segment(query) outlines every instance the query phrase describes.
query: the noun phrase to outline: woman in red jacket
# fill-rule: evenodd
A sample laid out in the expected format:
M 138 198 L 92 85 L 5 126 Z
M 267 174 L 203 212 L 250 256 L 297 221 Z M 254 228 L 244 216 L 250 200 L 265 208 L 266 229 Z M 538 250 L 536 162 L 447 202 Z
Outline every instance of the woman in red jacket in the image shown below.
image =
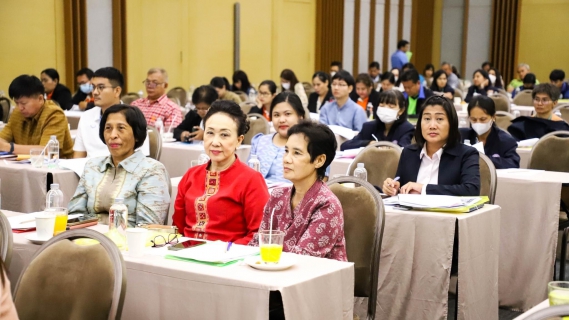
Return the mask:
M 268 191 L 263 178 L 260 173 L 255 171 L 240 161 L 234 151 L 240 146 L 249 127 L 247 117 L 236 103 L 229 101 L 221 100 L 213 103 L 204 119 L 204 150 L 211 160 L 206 164 L 190 168 L 180 182 L 175 203 L 175 211 L 173 217 L 173 223 L 184 236 L 210 240 L 232 241 L 238 244 L 247 244 L 258 229 L 263 216 L 263 209 L 269 197 Z

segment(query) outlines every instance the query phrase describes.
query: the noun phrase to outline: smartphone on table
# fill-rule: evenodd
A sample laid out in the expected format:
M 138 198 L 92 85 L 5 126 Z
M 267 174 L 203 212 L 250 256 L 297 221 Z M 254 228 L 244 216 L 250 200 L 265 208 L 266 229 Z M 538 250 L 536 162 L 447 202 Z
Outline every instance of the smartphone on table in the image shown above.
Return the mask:
M 207 241 L 199 240 L 186 240 L 186 241 L 178 243 L 178 244 L 171 246 L 168 247 L 168 250 L 172 250 L 176 251 L 180 250 L 194 247 L 205 244 L 206 242 Z

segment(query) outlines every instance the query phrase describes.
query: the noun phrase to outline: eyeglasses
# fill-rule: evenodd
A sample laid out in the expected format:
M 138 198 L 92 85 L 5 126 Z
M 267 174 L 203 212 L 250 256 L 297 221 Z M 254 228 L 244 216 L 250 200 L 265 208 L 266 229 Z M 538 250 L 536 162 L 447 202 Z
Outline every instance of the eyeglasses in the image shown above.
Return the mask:
M 259 92 L 259 96 L 269 96 L 272 94 L 269 92 Z
M 159 85 L 165 84 L 163 83 L 165 82 L 160 83 L 152 81 L 146 80 L 145 80 L 141 83 L 143 84 L 147 87 L 152 88 L 154 88 L 158 86 Z
M 106 88 L 115 88 L 115 86 L 107 86 L 100 84 L 102 85 L 93 86 L 93 91 L 97 90 L 97 91 L 101 92 L 102 91 Z
M 347 87 L 349 86 L 345 83 L 332 83 L 332 85 L 330 86 L 335 87 Z
M 152 247 L 156 248 L 165 246 L 167 244 L 176 244 L 179 242 L 178 239 L 178 234 L 172 234 L 169 234 L 167 238 L 161 235 L 156 236 L 152 241 L 151 239 Z
M 544 104 L 548 104 L 553 100 L 546 99 L 534 98 L 533 100 L 535 104 L 541 104 L 539 103 L 546 105 Z

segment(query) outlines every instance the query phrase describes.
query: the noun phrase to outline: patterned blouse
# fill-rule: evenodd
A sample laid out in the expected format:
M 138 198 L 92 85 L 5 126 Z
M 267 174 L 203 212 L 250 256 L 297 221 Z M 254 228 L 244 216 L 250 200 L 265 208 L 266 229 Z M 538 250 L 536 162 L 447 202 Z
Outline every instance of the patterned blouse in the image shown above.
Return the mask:
M 122 197 L 129 212 L 129 226 L 133 227 L 139 224 L 163 224 L 168 210 L 170 201 L 168 176 L 165 167 L 159 162 L 145 156 L 141 151 L 138 151 L 123 161 L 115 168 L 111 156 L 91 158 L 87 163 L 75 193 L 68 206 L 69 213 L 82 213 L 92 215 L 98 214 L 101 221 L 108 221 L 108 212 L 113 203 L 115 198 Z
M 285 148 L 276 146 L 273 141 L 274 134 L 263 135 L 262 133 L 254 136 L 251 142 L 251 149 L 249 159 L 251 155 L 256 154 L 261 164 L 260 170 L 261 174 L 269 185 L 279 183 L 291 183 L 290 181 L 284 178 L 283 159 Z
M 317 180 L 294 210 L 291 210 L 291 198 L 294 187 L 283 187 L 274 189 L 264 209 L 264 216 L 259 231 L 269 229 L 271 212 L 275 207 L 272 229 L 285 232 L 283 251 L 312 256 L 333 259 L 341 261 L 347 261 L 345 246 L 343 211 L 340 202 L 324 182 Z M 259 246 L 258 234 L 257 233 L 248 245 Z

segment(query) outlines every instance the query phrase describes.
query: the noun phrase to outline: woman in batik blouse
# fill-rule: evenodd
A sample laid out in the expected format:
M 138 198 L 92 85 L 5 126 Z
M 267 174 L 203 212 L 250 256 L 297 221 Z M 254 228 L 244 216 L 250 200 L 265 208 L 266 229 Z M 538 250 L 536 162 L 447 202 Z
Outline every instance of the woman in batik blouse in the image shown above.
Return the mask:
M 101 223 L 108 223 L 108 212 L 116 198 L 123 198 L 129 212 L 128 219 L 130 228 L 140 224 L 164 224 L 170 201 L 168 175 L 164 166 L 159 162 L 146 156 L 140 151 L 134 151 L 142 146 L 147 136 L 147 124 L 144 116 L 138 108 L 125 105 L 114 105 L 105 111 L 100 122 L 99 137 L 108 147 L 110 155 L 92 158 L 87 162 L 76 191 L 68 206 L 69 214 L 82 213 L 88 215 L 97 215 Z
M 289 129 L 283 160 L 284 172 L 284 177 L 293 183 L 294 186 L 275 188 L 272 192 L 269 200 L 264 209 L 264 215 L 259 230 L 269 230 L 271 212 L 275 209 L 272 229 L 283 231 L 285 235 L 283 247 L 283 251 L 343 261 L 347 261 L 344 233 L 343 211 L 340 202 L 323 181 L 326 169 L 334 158 L 337 145 L 334 133 L 325 125 L 308 121 L 302 121 Z M 258 245 L 258 235 L 255 236 L 249 245 Z

